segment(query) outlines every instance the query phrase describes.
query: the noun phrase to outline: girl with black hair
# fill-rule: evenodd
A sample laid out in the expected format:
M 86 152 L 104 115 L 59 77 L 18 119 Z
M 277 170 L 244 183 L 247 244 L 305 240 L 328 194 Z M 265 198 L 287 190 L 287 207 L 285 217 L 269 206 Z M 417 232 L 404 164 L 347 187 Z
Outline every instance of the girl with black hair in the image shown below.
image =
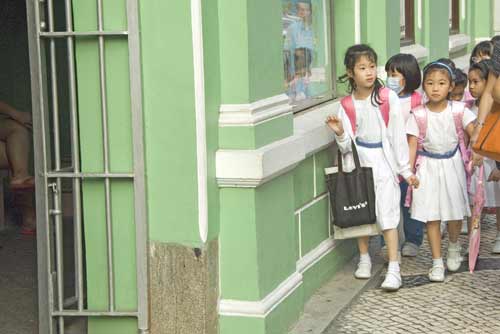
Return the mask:
M 400 219 L 400 191 L 398 183 L 398 175 L 403 176 L 411 186 L 418 186 L 418 181 L 411 171 L 409 160 L 409 152 L 405 131 L 404 118 L 401 110 L 398 95 L 384 87 L 377 75 L 377 56 L 374 50 L 366 45 L 361 44 L 350 47 L 345 54 L 344 62 L 347 74 L 341 77 L 341 81 L 348 82 L 350 95 L 342 99 L 340 108 L 336 116 L 329 116 L 326 120 L 329 126 L 335 133 L 335 138 L 344 160 L 344 168 L 353 169 L 352 148 L 352 141 L 356 144 L 362 166 L 371 167 L 373 171 L 376 199 L 377 224 L 383 232 L 388 251 L 389 263 L 388 271 L 381 287 L 386 290 L 391 291 L 398 290 L 402 284 L 397 256 L 398 246 L 398 234 L 397 229 Z M 355 278 L 366 279 L 371 276 L 371 260 L 368 252 L 369 236 L 358 238 L 358 246 L 360 254 L 360 260 L 355 274 Z
M 465 132 L 470 136 L 474 128 L 475 115 L 462 102 L 448 101 L 449 95 L 453 89 L 455 77 L 454 69 L 444 62 L 437 61 L 426 66 L 423 71 L 423 88 L 428 98 L 428 102 L 424 106 L 412 110 L 412 115 L 407 122 L 407 131 L 409 138 L 411 160 L 416 169 L 416 175 L 422 183 L 418 189 L 413 190 L 411 205 L 411 218 L 426 222 L 427 233 L 432 255 L 433 264 L 429 274 L 430 281 L 437 282 L 443 282 L 445 277 L 444 265 L 441 254 L 441 233 L 440 226 L 441 222 L 447 222 L 449 241 L 447 259 L 447 267 L 449 271 L 457 271 L 462 263 L 461 250 L 458 240 L 464 217 L 470 216 L 470 212 L 465 165 L 468 164 L 468 153 L 465 141 Z
M 485 206 L 491 208 L 496 208 L 497 228 L 497 233 L 492 250 L 492 253 L 496 254 L 500 253 L 500 183 L 496 182 L 486 182 L 486 177 L 490 175 L 492 171 L 496 169 L 495 161 L 487 158 L 484 158 L 483 162 L 485 170 L 485 180 L 483 180 L 486 194 L 485 199 L 486 199 Z M 489 69 L 486 62 L 482 61 L 483 62 L 476 63 L 471 66 L 469 70 L 469 87 L 471 94 L 476 100 L 474 105 L 471 109 L 476 116 L 478 114 L 478 110 L 482 95 L 484 94 L 489 73 Z M 471 189 L 471 193 L 475 193 L 475 188 L 478 181 L 478 173 L 475 173 L 472 178 Z
M 482 41 L 475 46 L 471 52 L 470 65 L 474 64 L 486 59 L 490 59 L 493 51 L 493 45 L 492 41 Z
M 416 59 L 413 55 L 407 54 L 396 54 L 387 61 L 385 68 L 387 75 L 386 86 L 398 94 L 405 125 L 410 116 L 411 110 L 422 104 L 422 95 L 416 90 L 420 87 L 421 81 L 421 73 L 420 68 Z M 401 248 L 401 255 L 409 257 L 416 257 L 423 240 L 423 222 L 412 219 L 409 213 L 409 209 L 404 205 L 408 187 L 408 185 L 404 180 L 400 180 L 402 220 L 402 224 L 398 227 L 403 229 L 404 239 L 404 243 Z

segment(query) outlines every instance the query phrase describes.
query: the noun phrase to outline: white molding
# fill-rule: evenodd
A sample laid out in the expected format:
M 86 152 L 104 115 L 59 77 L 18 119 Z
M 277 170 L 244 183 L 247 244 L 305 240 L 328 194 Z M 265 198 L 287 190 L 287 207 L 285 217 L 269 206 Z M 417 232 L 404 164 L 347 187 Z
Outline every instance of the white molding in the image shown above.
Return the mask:
M 200 238 L 205 243 L 207 239 L 208 229 L 208 201 L 207 168 L 207 149 L 206 130 L 205 101 L 203 40 L 203 34 L 202 17 L 201 0 L 191 0 L 192 45 L 193 49 L 194 80 L 195 102 L 196 136 L 197 172 L 198 210 L 198 221 Z
M 293 107 L 289 103 L 289 98 L 285 93 L 264 99 L 248 104 L 223 104 L 220 106 L 219 127 L 240 126 L 254 126 L 285 115 L 291 115 Z
M 377 77 L 384 81 L 386 81 L 387 77 L 387 72 L 385 70 L 385 66 L 378 66 L 377 69 Z
M 330 238 L 325 240 L 321 243 L 315 248 L 297 261 L 297 272 L 303 273 L 309 269 L 317 263 L 334 249 L 336 245 L 336 241 L 332 238 Z
M 470 36 L 463 34 L 457 34 L 455 35 L 451 35 L 449 38 L 449 53 L 454 53 L 461 50 L 465 49 L 469 44 L 471 40 Z
M 429 55 L 429 50 L 423 46 L 419 44 L 412 44 L 414 45 L 410 45 L 403 47 L 400 48 L 400 52 L 413 55 L 417 60 L 419 62 L 426 60 Z
M 474 41 L 475 41 L 475 44 L 477 44 L 484 41 L 490 41 L 491 39 L 491 37 L 476 37 Z
M 259 301 L 223 300 L 225 299 L 219 301 L 219 315 L 226 316 L 249 317 L 264 318 L 271 312 L 284 300 L 290 295 L 299 287 L 302 285 L 303 279 L 302 273 L 295 272 L 283 282 L 263 299 Z
M 360 0 L 354 0 L 354 24 L 355 40 L 355 44 L 357 44 L 361 43 L 361 11 Z
M 220 187 L 256 187 L 292 169 L 301 161 L 305 159 L 305 152 L 302 138 L 295 135 L 254 150 L 231 150 L 221 149 L 216 152 L 216 177 Z
M 461 18 L 462 20 L 466 18 L 466 5 L 465 0 L 461 0 L 460 10 L 461 12 Z
M 417 0 L 417 26 L 420 31 L 422 28 L 422 0 Z
M 223 316 L 264 318 L 271 313 L 274 309 L 297 289 L 303 284 L 303 273 L 311 268 L 332 251 L 336 248 L 337 242 L 332 238 L 328 238 L 322 242 L 314 249 L 297 261 L 296 266 L 296 271 L 292 274 L 275 289 L 271 292 L 263 299 L 259 301 L 248 301 L 224 299 L 219 301 L 219 315 Z
M 327 197 L 328 197 L 328 192 L 325 192 L 316 197 L 312 200 L 301 207 L 294 212 L 295 215 L 299 214 L 306 210 L 310 207 L 319 202 Z

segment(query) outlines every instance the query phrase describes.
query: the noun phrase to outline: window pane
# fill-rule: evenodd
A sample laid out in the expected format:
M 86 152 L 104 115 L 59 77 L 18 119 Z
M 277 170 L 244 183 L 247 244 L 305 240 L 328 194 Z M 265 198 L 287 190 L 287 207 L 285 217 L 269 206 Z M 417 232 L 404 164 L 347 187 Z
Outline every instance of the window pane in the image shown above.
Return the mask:
M 406 38 L 406 15 L 405 0 L 400 0 L 400 39 L 402 39 Z
M 332 90 L 332 71 L 330 57 L 330 29 L 327 12 L 327 0 L 282 0 L 283 10 L 283 45 L 285 88 L 292 104 L 309 104 L 317 99 L 321 99 L 330 95 Z

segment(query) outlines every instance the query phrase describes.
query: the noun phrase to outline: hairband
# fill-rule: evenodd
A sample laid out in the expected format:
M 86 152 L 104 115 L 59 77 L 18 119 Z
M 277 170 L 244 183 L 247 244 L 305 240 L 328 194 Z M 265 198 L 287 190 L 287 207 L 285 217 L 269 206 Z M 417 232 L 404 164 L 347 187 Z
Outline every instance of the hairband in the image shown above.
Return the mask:
M 432 62 L 426 65 L 424 69 L 423 70 L 424 76 L 431 66 L 437 66 L 444 67 L 449 73 L 452 79 L 452 81 L 455 81 L 456 75 L 455 77 L 455 72 L 453 71 L 451 67 L 444 63 L 436 61 L 437 62 Z

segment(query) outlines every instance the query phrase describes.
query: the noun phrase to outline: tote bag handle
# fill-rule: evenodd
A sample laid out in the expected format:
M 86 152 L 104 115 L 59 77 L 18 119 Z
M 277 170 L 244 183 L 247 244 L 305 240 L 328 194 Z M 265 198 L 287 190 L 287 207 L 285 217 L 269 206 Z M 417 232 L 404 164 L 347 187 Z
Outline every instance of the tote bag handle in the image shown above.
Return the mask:
M 355 169 L 351 172 L 359 172 L 361 168 L 360 160 L 359 157 L 358 152 L 353 140 L 351 140 L 352 150 L 354 160 L 355 164 Z M 338 161 L 338 173 L 344 173 L 343 166 L 343 156 L 339 148 L 337 157 Z

